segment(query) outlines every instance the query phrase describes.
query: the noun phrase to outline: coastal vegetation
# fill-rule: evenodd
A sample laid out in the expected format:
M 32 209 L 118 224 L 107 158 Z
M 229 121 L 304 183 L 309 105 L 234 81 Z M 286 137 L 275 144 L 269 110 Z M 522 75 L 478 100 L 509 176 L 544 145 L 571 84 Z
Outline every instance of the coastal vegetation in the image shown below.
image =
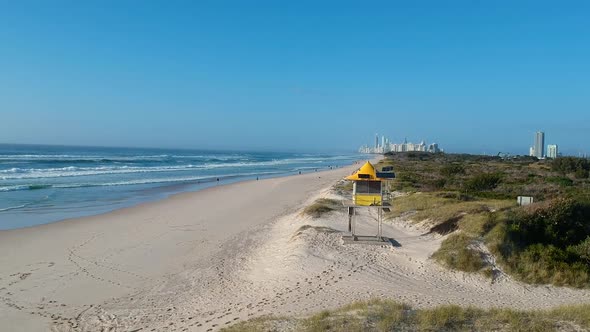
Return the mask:
M 383 300 L 373 300 L 366 302 L 356 302 L 332 311 L 323 311 L 310 317 L 299 318 L 277 317 L 268 316 L 242 322 L 222 330 L 227 332 L 242 331 L 268 331 L 283 330 L 316 332 L 323 331 L 464 331 L 573 331 L 590 328 L 590 305 L 565 306 L 547 310 L 529 311 L 524 311 L 509 309 L 482 309 L 452 305 L 445 305 L 427 309 L 416 309 L 404 304 L 393 301 Z
M 320 218 L 323 214 L 328 213 L 342 207 L 342 204 L 338 200 L 323 198 L 319 198 L 321 199 L 316 200 L 312 205 L 308 206 L 304 209 L 303 213 L 310 216 L 314 218 Z
M 590 166 L 590 162 L 585 159 L 569 157 L 555 159 L 552 163 L 552 170 L 558 172 L 562 174 L 562 176 L 573 175 L 579 179 L 587 179 L 589 176 Z
M 353 183 L 350 181 L 344 180 L 340 180 L 338 183 L 333 186 L 334 191 L 339 195 L 344 196 L 349 196 L 353 189 Z
M 481 156 L 409 153 L 390 155 L 382 161 L 383 165 L 394 166 L 399 177 L 394 185 L 395 189 L 404 193 L 393 199 L 391 217 L 405 215 L 417 222 L 426 222 L 432 231 L 447 236 L 433 258 L 449 268 L 467 272 L 480 272 L 494 278 L 493 270 L 498 268 L 522 281 L 537 284 L 550 284 L 578 287 L 590 287 L 590 181 L 582 173 L 590 168 L 587 160 L 576 158 L 558 158 L 554 160 L 539 160 L 529 157 L 507 159 Z M 525 207 L 516 206 L 516 197 L 520 195 L 533 196 L 536 203 Z M 497 266 L 491 266 L 486 256 L 488 251 L 494 255 Z
M 505 273 L 519 280 L 534 284 L 550 284 L 582 288 L 590 286 L 590 180 L 577 174 L 586 165 L 585 161 L 538 160 L 528 157 L 509 159 L 481 156 L 405 153 L 388 156 L 377 166 L 394 166 L 397 176 L 391 187 L 397 192 L 391 200 L 389 219 L 402 217 L 426 227 L 427 232 L 445 236 L 440 247 L 431 257 L 440 264 L 454 270 L 481 274 L 494 281 Z M 590 304 L 564 306 L 542 310 L 486 309 L 453 305 L 443 305 L 430 308 L 415 308 L 410 305 L 389 300 L 376 299 L 366 302 L 355 302 L 335 310 L 325 310 L 311 316 L 285 317 L 266 316 L 238 323 L 222 331 L 473 331 L 576 331 L 590 329 Z M 321 199 L 304 210 L 307 215 L 318 216 L 338 208 L 338 201 Z M 518 206 L 516 196 L 534 196 L 535 203 L 528 206 Z M 342 182 L 335 186 L 335 192 L 351 190 Z M 296 236 L 314 227 L 305 224 L 297 231 Z M 317 227 L 320 232 L 325 227 Z

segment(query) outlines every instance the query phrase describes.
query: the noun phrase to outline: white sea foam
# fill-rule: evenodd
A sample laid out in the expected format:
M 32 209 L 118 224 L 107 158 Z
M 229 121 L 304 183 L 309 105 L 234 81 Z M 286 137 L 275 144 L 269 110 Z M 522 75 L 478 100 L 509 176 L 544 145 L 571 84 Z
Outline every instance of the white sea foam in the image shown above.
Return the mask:
M 176 183 L 191 182 L 203 180 L 213 180 L 218 178 L 223 179 L 241 177 L 245 177 L 257 175 L 262 176 L 284 173 L 279 171 L 275 171 L 273 172 L 260 172 L 240 173 L 216 175 L 180 177 L 160 178 L 151 178 L 111 182 L 99 182 L 56 184 L 31 184 L 6 186 L 0 187 L 0 192 L 18 191 L 25 190 L 35 190 L 52 188 L 59 189 L 73 188 L 92 187 L 115 186 L 150 184 L 167 183 Z
M 11 186 L 4 186 L 0 187 L 0 192 L 5 192 L 23 190 L 28 190 L 30 186 L 26 185 L 13 185 Z
M 104 161 L 121 162 L 144 161 L 163 161 L 171 159 L 189 159 L 200 160 L 215 159 L 222 160 L 243 159 L 248 157 L 245 155 L 170 155 L 166 154 L 156 155 L 80 155 L 58 154 L 54 155 L 50 154 L 16 154 L 12 155 L 2 154 L 0 157 L 0 161 L 13 161 L 28 162 L 51 161 L 78 161 L 99 162 Z
M 27 206 L 27 204 L 22 204 L 24 205 L 13 206 L 5 208 L 0 208 L 0 212 L 2 212 L 12 210 L 23 208 Z
M 221 155 L 209 154 L 187 155 L 170 155 L 166 154 L 156 155 L 82 155 L 60 154 L 0 154 L 0 161 L 33 161 L 67 161 L 71 160 L 80 161 L 139 161 L 144 160 L 148 161 L 168 159 L 187 159 L 204 160 L 208 159 L 227 160 L 244 160 L 252 157 L 245 154 L 237 154 Z M 346 159 L 346 156 L 324 156 L 302 155 L 299 157 L 283 159 L 281 160 L 313 161 L 314 160 L 331 160 Z
M 0 171 L 0 180 L 11 180 L 26 179 L 45 178 L 68 177 L 88 176 L 114 174 L 146 173 L 159 172 L 187 171 L 193 169 L 202 167 L 191 165 L 185 165 L 181 166 L 169 166 L 147 167 L 119 166 L 109 167 L 110 166 L 94 167 L 77 167 L 73 166 L 61 168 L 51 168 L 41 169 L 37 168 L 33 169 L 13 169 L 4 171 Z
M 91 187 L 114 186 L 135 185 L 144 184 L 148 184 L 167 183 L 196 181 L 201 180 L 210 179 L 213 177 L 207 176 L 197 176 L 193 177 L 167 178 L 163 178 L 141 179 L 137 180 L 123 181 L 103 183 L 88 183 L 70 184 L 66 184 L 54 185 L 53 188 L 70 188 Z
M 170 172 L 224 168 L 264 167 L 294 164 L 304 162 L 308 163 L 316 159 L 308 158 L 302 158 L 300 159 L 276 159 L 269 161 L 247 162 L 211 163 L 206 163 L 198 165 L 191 164 L 170 166 L 128 166 L 130 165 L 116 166 L 82 167 L 74 166 L 70 166 L 58 168 L 12 168 L 4 170 L 0 170 L 0 180 L 9 180 L 32 179 L 68 177 L 90 176 L 116 174 L 148 173 L 157 172 Z M 314 163 L 320 163 L 323 161 L 318 159 Z

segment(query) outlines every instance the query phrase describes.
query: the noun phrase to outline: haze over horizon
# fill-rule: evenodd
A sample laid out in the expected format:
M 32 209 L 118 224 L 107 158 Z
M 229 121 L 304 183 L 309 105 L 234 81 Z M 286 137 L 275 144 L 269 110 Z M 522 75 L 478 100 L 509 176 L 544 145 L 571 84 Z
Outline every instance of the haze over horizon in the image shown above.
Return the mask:
M 350 151 L 374 141 L 375 132 L 396 140 L 437 142 L 448 152 L 527 154 L 537 129 L 546 132 L 546 144 L 557 144 L 565 155 L 590 151 L 590 25 L 590 3 L 573 1 L 561 6 L 541 1 L 484 3 L 471 1 L 404 3 L 301 2 L 294 3 L 252 2 L 166 2 L 138 3 L 125 2 L 49 3 L 20 2 L 0 4 L 0 143 L 13 143 L 241 150 Z

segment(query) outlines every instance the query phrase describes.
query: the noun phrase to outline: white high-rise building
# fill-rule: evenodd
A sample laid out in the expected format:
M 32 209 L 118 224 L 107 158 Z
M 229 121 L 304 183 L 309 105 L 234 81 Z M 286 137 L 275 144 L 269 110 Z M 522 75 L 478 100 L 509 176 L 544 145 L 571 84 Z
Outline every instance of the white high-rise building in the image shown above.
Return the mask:
M 547 157 L 549 158 L 553 158 L 553 159 L 557 158 L 558 154 L 558 146 L 556 145 L 548 145 L 547 148 Z
M 440 150 L 437 143 L 433 143 L 431 144 L 430 144 L 428 148 L 428 152 L 435 153 L 441 152 L 440 151 Z
M 530 147 L 529 150 L 529 156 L 535 156 L 535 149 L 534 147 Z
M 535 156 L 540 159 L 545 157 L 544 148 L 545 135 L 544 132 L 538 131 L 540 132 L 536 132 L 534 148 Z

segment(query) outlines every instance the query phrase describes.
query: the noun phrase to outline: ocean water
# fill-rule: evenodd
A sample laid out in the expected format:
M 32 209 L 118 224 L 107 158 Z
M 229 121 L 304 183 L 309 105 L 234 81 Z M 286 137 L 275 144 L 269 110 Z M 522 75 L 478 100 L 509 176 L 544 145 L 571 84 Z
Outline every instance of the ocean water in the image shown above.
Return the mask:
M 31 226 L 65 219 L 102 213 L 148 201 L 158 200 L 175 193 L 197 190 L 212 186 L 244 180 L 320 171 L 349 164 L 363 157 L 357 154 L 315 154 L 182 150 L 160 149 L 79 147 L 26 145 L 0 145 L 0 229 L 10 229 Z

